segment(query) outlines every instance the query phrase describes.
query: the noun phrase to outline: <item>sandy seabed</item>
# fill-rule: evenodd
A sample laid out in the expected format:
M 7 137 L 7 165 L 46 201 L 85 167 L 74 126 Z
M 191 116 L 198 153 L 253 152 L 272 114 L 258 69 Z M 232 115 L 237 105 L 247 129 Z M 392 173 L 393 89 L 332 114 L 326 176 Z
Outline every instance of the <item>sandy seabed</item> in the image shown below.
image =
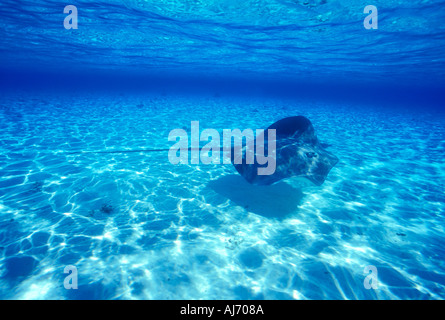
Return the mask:
M 396 109 L 322 103 L 227 97 L 187 97 L 164 95 L 73 95 L 69 96 L 20 94 L 13 93 L 2 97 L 0 105 L 0 299 L 445 299 L 445 240 L 444 225 L 445 197 L 445 115 Z M 151 149 L 169 148 L 168 133 L 175 128 L 187 129 L 192 121 L 199 121 L 202 128 L 225 129 L 265 128 L 276 120 L 293 115 L 304 115 L 311 120 L 318 136 L 340 160 L 321 187 L 293 180 L 283 181 L 271 186 L 251 186 L 240 177 L 231 165 L 171 165 L 166 152 L 90 153 L 96 151 Z M 74 265 L 78 271 L 78 290 L 64 289 L 64 267 Z M 378 289 L 366 289 L 364 268 L 371 265 L 378 269 Z

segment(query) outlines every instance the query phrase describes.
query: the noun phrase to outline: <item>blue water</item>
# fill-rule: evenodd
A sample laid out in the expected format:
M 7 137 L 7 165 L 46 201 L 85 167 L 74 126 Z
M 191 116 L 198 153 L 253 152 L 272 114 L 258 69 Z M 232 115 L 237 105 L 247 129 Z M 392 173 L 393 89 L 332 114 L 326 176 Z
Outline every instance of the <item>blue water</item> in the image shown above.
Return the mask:
M 222 0 L 182 1 L 38 1 L 2 0 L 0 10 L 0 299 L 445 299 L 445 104 L 445 1 Z M 320 187 L 302 179 L 287 179 L 270 186 L 249 185 L 231 165 L 172 165 L 166 152 L 133 152 L 142 149 L 169 149 L 173 143 L 167 139 L 170 131 L 177 128 L 189 130 L 192 121 L 199 121 L 201 129 L 263 129 L 279 119 L 302 114 L 311 120 L 318 137 L 339 160 Z M 78 29 L 65 30 L 63 8 L 70 3 L 78 7 Z M 371 4 L 378 8 L 378 30 L 364 29 L 364 6 Z M 78 289 L 65 289 L 66 266 L 76 267 Z M 377 287 L 368 289 L 366 266 L 375 266 Z M 101 154 L 96 151 L 131 151 Z

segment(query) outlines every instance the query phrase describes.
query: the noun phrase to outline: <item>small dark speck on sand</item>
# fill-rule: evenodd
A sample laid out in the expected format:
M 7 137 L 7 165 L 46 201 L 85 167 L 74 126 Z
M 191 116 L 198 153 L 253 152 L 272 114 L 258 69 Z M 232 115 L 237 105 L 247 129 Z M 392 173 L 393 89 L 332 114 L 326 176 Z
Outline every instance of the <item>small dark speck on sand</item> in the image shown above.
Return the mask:
M 101 208 L 100 209 L 101 212 L 109 214 L 113 212 L 114 210 L 114 209 L 111 205 L 103 204 Z
M 34 183 L 32 187 L 33 190 L 36 191 L 40 191 L 40 192 L 42 191 L 43 183 L 44 182 L 38 181 Z

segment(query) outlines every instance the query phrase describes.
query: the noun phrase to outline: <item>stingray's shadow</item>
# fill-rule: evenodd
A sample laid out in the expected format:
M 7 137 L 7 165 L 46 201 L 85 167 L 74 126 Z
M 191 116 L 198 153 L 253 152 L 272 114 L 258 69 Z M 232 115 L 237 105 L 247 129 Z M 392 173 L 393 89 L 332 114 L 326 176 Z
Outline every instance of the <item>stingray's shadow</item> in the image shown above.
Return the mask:
M 227 175 L 215 180 L 210 181 L 207 186 L 222 196 L 229 199 L 237 205 L 243 207 L 250 212 L 252 212 L 267 217 L 282 218 L 291 213 L 296 211 L 301 202 L 303 195 L 301 191 L 284 182 L 280 182 L 276 184 L 268 186 L 258 186 L 249 184 L 244 178 L 238 175 Z

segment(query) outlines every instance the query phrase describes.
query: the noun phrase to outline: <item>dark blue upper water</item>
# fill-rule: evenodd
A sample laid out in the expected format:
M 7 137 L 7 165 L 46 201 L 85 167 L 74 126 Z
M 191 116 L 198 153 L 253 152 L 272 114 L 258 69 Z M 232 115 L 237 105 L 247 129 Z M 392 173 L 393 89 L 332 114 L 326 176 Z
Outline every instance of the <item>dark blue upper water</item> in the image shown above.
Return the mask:
M 359 85 L 380 84 L 443 87 L 445 80 L 445 50 L 444 1 L 367 1 L 287 0 L 263 1 L 146 1 L 117 0 L 109 1 L 28 1 L 4 0 L 0 5 L 0 35 L 2 68 L 11 71 L 56 73 L 72 87 L 77 84 L 75 79 L 70 81 L 70 74 L 90 72 L 96 75 L 99 70 L 109 73 L 113 71 L 155 78 L 159 76 L 174 78 L 219 78 L 280 81 L 319 82 L 329 85 L 342 83 Z M 369 3 L 378 7 L 378 29 L 367 30 L 364 26 L 364 9 Z M 62 10 L 67 4 L 76 5 L 78 12 L 78 29 L 65 30 L 63 21 L 68 15 Z M 40 83 L 45 80 L 40 78 L 31 80 Z

